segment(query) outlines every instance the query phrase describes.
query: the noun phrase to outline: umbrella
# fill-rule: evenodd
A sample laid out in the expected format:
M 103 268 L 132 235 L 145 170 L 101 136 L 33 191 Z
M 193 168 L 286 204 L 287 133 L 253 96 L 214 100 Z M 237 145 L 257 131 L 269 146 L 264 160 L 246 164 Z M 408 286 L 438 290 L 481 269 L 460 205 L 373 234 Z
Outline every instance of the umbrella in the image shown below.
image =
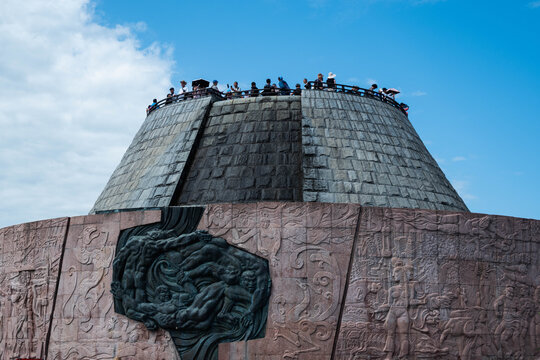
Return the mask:
M 400 91 L 394 88 L 389 88 L 391 89 L 387 89 L 387 93 L 394 94 L 399 94 L 400 92 Z
M 192 81 L 192 85 L 193 87 L 197 86 L 207 88 L 209 85 L 209 81 L 205 80 L 201 78 L 201 79 L 194 80 Z

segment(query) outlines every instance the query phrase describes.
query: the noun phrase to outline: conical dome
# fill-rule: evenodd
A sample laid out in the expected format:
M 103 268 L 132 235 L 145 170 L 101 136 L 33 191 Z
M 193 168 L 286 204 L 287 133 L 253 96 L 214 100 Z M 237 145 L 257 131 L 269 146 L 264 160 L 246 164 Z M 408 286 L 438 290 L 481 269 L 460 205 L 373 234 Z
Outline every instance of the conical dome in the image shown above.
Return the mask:
M 91 212 L 127 208 L 137 208 L 176 205 L 222 203 L 226 202 L 287 201 L 351 203 L 369 206 L 468 211 L 466 206 L 429 153 L 411 124 L 406 114 L 392 101 L 373 96 L 365 96 L 365 92 L 353 93 L 316 90 L 303 90 L 301 96 L 267 96 L 227 99 L 214 95 L 172 103 L 155 110 L 148 116 L 94 206 Z

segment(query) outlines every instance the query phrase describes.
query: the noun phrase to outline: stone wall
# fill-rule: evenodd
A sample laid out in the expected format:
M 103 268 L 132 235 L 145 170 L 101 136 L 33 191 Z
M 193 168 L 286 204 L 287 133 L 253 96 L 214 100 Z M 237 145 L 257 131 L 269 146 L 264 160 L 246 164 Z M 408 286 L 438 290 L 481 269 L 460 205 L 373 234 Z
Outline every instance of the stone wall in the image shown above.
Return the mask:
M 272 285 L 265 338 L 220 345 L 219 360 L 264 359 L 335 360 L 396 358 L 425 359 L 537 359 L 540 354 L 540 221 L 460 212 L 363 207 L 353 204 L 282 202 L 258 202 L 247 204 L 216 204 L 207 206 L 198 227 L 235 246 L 268 260 Z M 115 313 L 110 288 L 116 244 L 121 230 L 160 221 L 161 210 L 123 212 L 48 220 L 0 229 L 1 262 L 0 273 L 0 358 L 45 356 L 49 359 L 177 359 L 177 353 L 167 332 L 149 331 L 142 324 Z
M 338 202 L 343 203 L 358 203 L 364 206 L 377 206 L 467 211 L 467 208 L 427 150 L 405 114 L 399 110 L 380 101 L 365 97 L 327 91 L 309 90 L 302 93 L 302 141 L 303 145 L 304 201 Z
M 302 155 L 300 126 L 301 122 L 300 98 L 293 96 L 279 96 L 238 99 L 215 103 L 212 108 L 209 119 L 186 182 L 178 192 L 180 197 L 172 200 L 174 205 L 191 204 L 200 204 L 242 201 L 246 202 L 264 200 L 302 201 L 302 182 L 301 163 Z
M 149 332 L 140 324 L 114 312 L 110 287 L 115 246 L 121 229 L 160 221 L 160 211 L 141 212 L 129 212 L 55 219 L 23 224 L 0 229 L 1 262 L 0 271 L 0 359 L 31 358 L 44 358 L 58 360 L 81 360 L 114 359 L 155 359 L 164 360 L 177 359 L 176 352 L 167 334 L 163 332 Z
M 202 98 L 175 103 L 153 111 L 146 119 L 95 204 L 91 212 L 117 209 L 168 206 L 181 178 L 184 167 L 193 149 L 197 136 L 204 126 L 204 121 L 214 99 L 209 96 Z
M 92 211 L 159 206 L 229 202 L 272 201 L 295 201 L 353 203 L 365 206 L 379 206 L 467 211 L 465 205 L 427 150 L 404 113 L 390 105 L 374 99 L 347 94 L 305 89 L 301 96 L 274 96 L 216 101 L 211 98 L 189 100 L 156 110 L 148 117 L 96 203 Z
M 69 222 L 68 218 L 53 219 L 23 224 L 0 229 L 0 359 L 13 359 L 17 357 L 41 357 L 44 353 L 50 328 L 50 321 L 54 307 L 57 285 L 61 264 L 62 253 Z
M 364 359 L 537 359 L 540 354 L 540 258 L 540 221 L 458 212 L 359 207 L 354 205 L 310 203 L 260 203 L 210 205 L 200 226 L 238 246 L 269 260 L 273 286 L 269 309 L 266 338 L 220 345 L 220 360 L 259 359 L 337 360 Z

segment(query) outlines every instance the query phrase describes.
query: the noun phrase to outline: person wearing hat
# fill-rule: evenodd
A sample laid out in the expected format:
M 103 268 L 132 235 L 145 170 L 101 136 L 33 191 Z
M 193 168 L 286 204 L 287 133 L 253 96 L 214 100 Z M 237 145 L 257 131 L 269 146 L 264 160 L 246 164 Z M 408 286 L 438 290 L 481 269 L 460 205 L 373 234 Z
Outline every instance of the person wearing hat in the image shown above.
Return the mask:
M 336 75 L 331 72 L 329 72 L 326 83 L 329 91 L 335 91 L 336 85 L 335 79 Z
M 178 92 L 178 96 L 179 100 L 184 100 L 186 95 L 185 95 L 188 91 L 187 87 L 187 83 L 185 80 L 181 80 L 180 82 L 181 86 Z
M 179 93 L 179 94 L 183 94 L 188 92 L 187 83 L 185 80 L 181 80 L 180 85 L 181 83 L 181 87 Z
M 213 86 L 212 84 L 211 89 L 213 89 L 217 91 L 219 91 L 218 85 L 218 81 L 217 80 L 213 80 Z

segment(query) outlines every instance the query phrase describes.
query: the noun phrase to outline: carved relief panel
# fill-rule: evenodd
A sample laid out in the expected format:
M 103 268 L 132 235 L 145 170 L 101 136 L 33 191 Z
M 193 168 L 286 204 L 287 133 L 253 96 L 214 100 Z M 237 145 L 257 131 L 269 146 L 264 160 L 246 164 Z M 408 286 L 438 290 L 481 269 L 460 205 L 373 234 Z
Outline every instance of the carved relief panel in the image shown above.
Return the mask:
M 269 260 L 272 289 L 265 338 L 229 344 L 220 344 L 220 360 L 252 358 L 285 359 L 327 359 L 331 356 L 345 282 L 359 213 L 359 206 L 347 204 L 282 203 L 259 203 L 255 204 L 221 204 L 208 206 L 199 228 L 207 230 L 214 236 L 220 236 L 231 243 Z
M 162 331 L 150 332 L 141 324 L 120 315 L 114 313 L 112 295 L 109 290 L 112 279 L 112 263 L 115 252 L 116 242 L 121 229 L 160 221 L 160 211 L 115 213 L 72 218 L 68 234 L 53 322 L 48 357 L 53 360 L 112 359 L 160 359 L 167 360 L 176 358 L 176 352 L 167 334 Z
M 535 227 L 523 219 L 462 213 L 452 213 L 417 210 L 364 208 L 349 284 L 337 346 L 337 359 L 406 359 L 413 358 L 454 359 L 536 359 L 539 354 L 538 314 L 540 310 L 539 244 L 540 238 L 531 230 Z
M 0 231 L 0 359 L 10 359 L 18 357 L 39 357 L 44 355 L 47 334 L 49 330 L 52 308 L 57 280 L 59 272 L 59 264 L 68 221 L 67 217 L 23 224 L 5 228 Z

